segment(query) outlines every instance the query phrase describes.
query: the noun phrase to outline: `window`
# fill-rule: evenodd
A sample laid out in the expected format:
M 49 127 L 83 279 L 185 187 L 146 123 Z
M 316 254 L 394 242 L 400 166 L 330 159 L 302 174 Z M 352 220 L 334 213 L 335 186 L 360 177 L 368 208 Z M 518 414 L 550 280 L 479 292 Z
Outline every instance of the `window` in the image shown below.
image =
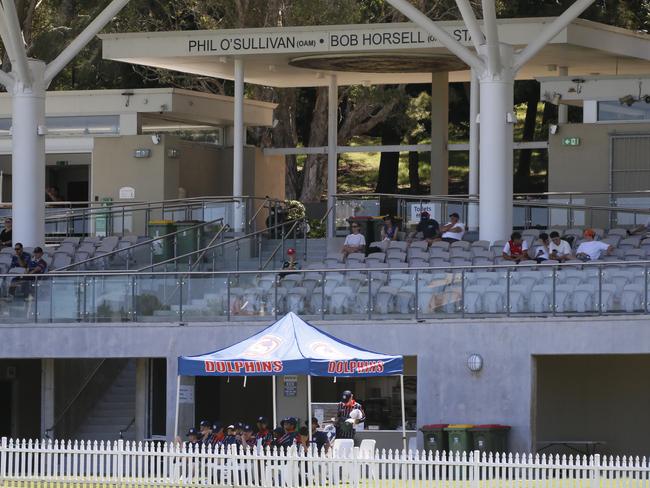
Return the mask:
M 604 101 L 598 102 L 598 121 L 635 121 L 650 120 L 650 104 L 642 100 L 633 102 L 630 106 L 622 104 L 617 100 L 615 101 Z

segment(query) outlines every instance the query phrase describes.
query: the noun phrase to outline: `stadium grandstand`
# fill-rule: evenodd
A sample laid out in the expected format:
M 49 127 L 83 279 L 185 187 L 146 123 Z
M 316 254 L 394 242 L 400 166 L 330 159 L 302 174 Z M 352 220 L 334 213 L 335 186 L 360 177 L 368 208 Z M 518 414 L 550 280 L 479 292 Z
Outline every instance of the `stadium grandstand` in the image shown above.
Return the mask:
M 233 97 L 167 88 L 48 92 L 47 85 L 77 52 L 65 51 L 49 65 L 27 57 L 10 30 L 0 29 L 16 69 L 0 76 L 9 93 L 0 95 L 0 212 L 13 235 L 0 251 L 0 437 L 109 440 L 172 440 L 178 426 L 184 433 L 204 419 L 249 419 L 296 416 L 301 424 L 314 415 L 326 416 L 344 391 L 351 390 L 365 407 L 365 427 L 356 431 L 356 441 L 375 440 L 378 448 L 401 448 L 403 426 L 410 446 L 424 448 L 423 425 L 509 425 L 508 450 L 526 452 L 569 452 L 575 448 L 607 454 L 647 455 L 650 349 L 650 35 L 577 18 L 593 1 L 578 0 L 560 17 L 496 19 L 493 0 L 483 0 L 484 20 L 477 21 L 468 2 L 457 0 L 463 21 L 434 22 L 405 0 L 387 1 L 409 21 L 401 23 L 100 34 L 104 61 L 234 81 Z M 226 348 L 258 332 L 291 311 L 325 332 L 363 349 L 404 356 L 403 385 L 397 376 L 331 379 L 323 377 L 180 377 L 178 358 Z M 431 142 L 423 146 L 340 146 L 337 139 L 339 87 L 427 83 L 431 88 Z M 246 142 L 246 128 L 276 128 L 278 104 L 245 98 L 245 86 L 328 89 L 328 145 L 313 147 L 254 147 Z M 430 151 L 431 189 L 428 195 L 341 192 L 337 186 L 337 157 L 352 152 Z M 516 80 L 538 80 L 540 100 L 560 106 L 546 140 L 513 143 L 513 87 Z M 327 199 L 316 205 L 285 199 L 285 157 L 326 154 Z M 513 193 L 513 153 L 524 148 L 548 154 L 548 192 Z M 449 83 L 470 82 L 469 144 L 449 143 Z M 468 153 L 469 192 L 449 196 L 448 167 L 451 152 Z M 114 0 L 80 39 L 88 43 L 129 1 Z M 20 252 L 38 256 L 40 247 L 48 270 L 28 274 Z M 353 251 L 346 247 L 350 233 L 364 236 Z M 568 122 L 568 106 L 582 113 L 581 121 Z M 57 198 L 51 188 L 64 190 L 70 201 Z M 313 238 L 314 228 L 323 226 L 325 235 Z

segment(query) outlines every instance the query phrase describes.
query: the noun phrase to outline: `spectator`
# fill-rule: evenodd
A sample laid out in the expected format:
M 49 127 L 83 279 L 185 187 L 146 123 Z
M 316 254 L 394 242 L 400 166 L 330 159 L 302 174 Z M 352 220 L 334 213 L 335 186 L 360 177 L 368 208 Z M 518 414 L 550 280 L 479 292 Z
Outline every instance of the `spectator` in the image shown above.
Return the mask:
M 442 241 L 451 243 L 459 241 L 463 238 L 465 231 L 465 224 L 460 222 L 459 221 L 459 214 L 454 212 L 450 216 L 450 222 L 443 226 L 441 230 L 442 234 Z
M 46 189 L 46 202 L 56 202 L 63 201 L 62 197 L 61 197 L 58 189 L 56 186 L 52 186 Z
M 212 440 L 212 432 L 211 428 L 212 426 L 211 422 L 206 420 L 201 420 L 199 429 L 201 436 L 201 443 L 206 446 L 210 445 Z
M 4 229 L 0 233 L 0 247 L 10 247 L 12 244 L 12 218 L 6 218 L 4 222 Z
M 394 224 L 392 218 L 389 216 L 385 216 L 383 219 L 384 223 L 381 230 L 382 241 L 393 241 L 397 239 L 397 228 Z
M 15 254 L 12 257 L 11 268 L 24 268 L 27 270 L 29 266 L 29 262 L 31 259 L 31 255 L 23 251 L 23 247 L 22 243 L 16 243 L 14 247 Z
M 272 446 L 275 447 L 279 447 L 279 442 L 285 432 L 283 428 L 281 427 L 276 427 L 272 432 L 273 441 L 272 442 Z
M 300 444 L 300 434 L 296 430 L 297 424 L 297 420 L 292 417 L 288 417 L 281 422 L 281 426 L 282 426 L 284 430 L 284 434 L 276 441 L 278 447 L 288 448 L 294 445 Z
M 356 253 L 360 253 L 365 252 L 366 241 L 364 235 L 360 233 L 360 227 L 358 223 L 354 222 L 351 225 L 351 233 L 346 237 L 342 251 L 345 260 L 349 254 Z
M 641 224 L 633 228 L 628 230 L 627 233 L 629 235 L 644 235 L 650 231 L 650 219 L 648 219 L 645 224 Z
M 316 417 L 311 418 L 311 445 L 316 447 L 318 455 L 322 453 L 327 454 L 329 450 L 330 446 L 329 439 L 326 432 L 320 430 L 320 426 Z
M 268 429 L 268 420 L 262 416 L 257 419 L 257 426 L 258 430 L 256 436 L 256 442 L 259 447 L 268 447 L 272 445 L 273 441 L 273 436 L 272 432 Z
M 239 441 L 242 447 L 250 448 L 255 447 L 256 443 L 255 441 L 255 437 L 253 433 L 253 428 L 249 425 L 244 425 L 242 429 L 241 428 L 241 433 Z
M 527 259 L 528 243 L 524 240 L 519 232 L 512 232 L 510 239 L 505 245 L 502 252 L 502 258 L 508 261 L 513 261 L 517 263 Z
M 287 251 L 287 260 L 283 262 L 282 269 L 285 270 L 300 270 L 301 267 L 299 263 L 296 258 L 296 250 L 293 248 L 289 248 Z M 280 278 L 284 277 L 292 273 L 280 273 Z
M 47 264 L 43 258 L 43 251 L 41 247 L 36 247 L 33 251 L 33 255 L 29 257 L 26 272 L 27 275 L 43 274 L 47 272 Z M 10 292 L 15 296 L 16 288 L 20 287 L 22 295 L 28 297 L 28 300 L 31 299 L 30 289 L 31 283 L 33 283 L 36 278 L 33 276 L 23 276 L 15 278 L 10 286 Z M 22 256 L 29 256 L 29 254 L 23 252 Z M 13 293 L 11 289 L 13 286 Z
M 550 237 L 551 241 L 549 245 L 550 258 L 558 261 L 563 262 L 571 259 L 572 253 L 571 247 L 569 243 L 561 238 L 558 232 L 554 231 L 550 233 Z
M 534 251 L 535 255 L 534 259 L 539 263 L 550 259 L 550 251 L 549 247 L 550 241 L 548 233 L 542 233 L 539 235 L 539 239 L 542 243 L 541 245 L 536 247 Z
M 232 445 L 236 445 L 238 442 L 237 437 L 235 433 L 235 425 L 231 425 L 227 426 L 226 430 L 226 434 L 221 442 L 221 446 L 227 447 Z
M 583 261 L 594 261 L 599 259 L 603 253 L 610 256 L 613 251 L 614 247 L 605 243 L 595 240 L 595 232 L 591 229 L 586 229 L 583 234 L 584 240 L 578 247 L 576 254 L 576 258 Z
M 309 441 L 310 437 L 308 427 L 304 426 L 300 428 L 299 433 L 298 439 L 297 439 L 299 444 L 305 452 L 307 452 L 309 448 Z
M 193 449 L 198 449 L 200 446 L 201 433 L 194 428 L 190 428 L 186 435 L 188 439 L 185 443 L 185 445 L 188 450 Z
M 415 232 L 410 236 L 410 240 L 415 239 L 426 240 L 429 246 L 438 238 L 440 229 L 439 224 L 435 219 L 430 218 L 430 213 L 423 211 L 420 216 L 420 220 L 416 227 Z

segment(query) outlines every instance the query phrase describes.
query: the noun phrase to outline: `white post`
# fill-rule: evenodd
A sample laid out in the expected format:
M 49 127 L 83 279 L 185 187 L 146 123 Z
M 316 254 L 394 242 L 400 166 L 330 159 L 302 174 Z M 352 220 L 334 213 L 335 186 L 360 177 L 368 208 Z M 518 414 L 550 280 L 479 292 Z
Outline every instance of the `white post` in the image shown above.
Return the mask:
M 328 151 L 327 182 L 328 208 L 329 212 L 327 220 L 327 236 L 331 239 L 335 237 L 335 209 L 332 208 L 335 203 L 334 195 L 337 193 L 337 156 L 338 134 L 338 87 L 336 75 L 330 75 L 328 89 Z
M 404 376 L 402 373 L 400 376 L 401 407 L 402 423 L 402 432 L 403 448 L 406 453 L 407 450 L 406 422 L 405 405 L 404 382 Z
M 558 106 L 558 124 L 568 124 L 568 105 L 560 103 Z M 559 76 L 568 76 L 568 66 L 559 66 L 558 71 Z
M 308 403 L 307 407 L 308 407 L 307 415 L 308 429 L 311 429 L 312 407 L 312 392 L 311 375 L 307 375 L 307 391 Z
M 233 151 L 233 197 L 241 197 L 243 194 L 243 162 L 245 138 L 245 133 L 243 113 L 244 105 L 244 61 L 240 58 L 235 58 L 234 65 L 234 128 L 233 132 L 234 136 Z M 239 232 L 243 230 L 243 222 L 244 218 L 243 205 L 242 201 L 234 202 L 234 210 L 233 223 L 235 232 Z
M 479 221 L 480 239 L 492 242 L 499 240 L 507 239 L 512 231 L 513 171 L 513 125 L 514 121 L 513 106 L 514 94 L 513 49 L 510 45 L 500 44 L 500 57 L 502 61 L 502 70 L 495 76 L 491 76 L 487 71 L 480 74 L 480 173 L 479 177 L 480 185 Z M 482 51 L 486 55 L 486 47 L 482 47 Z
M 44 80 L 45 62 L 29 59 L 28 63 L 32 80 L 31 86 L 27 86 L 20 81 L 15 82 L 13 87 L 12 130 L 12 189 L 13 243 L 20 242 L 25 246 L 31 247 L 44 245 L 44 233 L 45 151 L 45 85 Z
M 479 193 L 479 129 L 478 125 L 479 103 L 479 84 L 478 77 L 475 70 L 471 70 L 470 97 L 469 132 L 469 195 L 468 220 L 467 224 L 469 230 L 478 230 L 478 205 L 475 201 L 472 204 L 472 200 L 476 200 Z
M 272 377 L 272 404 L 273 410 L 272 408 L 273 416 L 273 428 L 277 427 L 278 426 L 277 419 L 277 403 L 276 398 L 277 394 L 276 389 L 276 377 L 274 374 Z
M 180 397 L 180 392 L 181 376 L 177 374 L 176 395 L 175 409 L 174 436 L 174 442 L 178 436 L 179 413 Z

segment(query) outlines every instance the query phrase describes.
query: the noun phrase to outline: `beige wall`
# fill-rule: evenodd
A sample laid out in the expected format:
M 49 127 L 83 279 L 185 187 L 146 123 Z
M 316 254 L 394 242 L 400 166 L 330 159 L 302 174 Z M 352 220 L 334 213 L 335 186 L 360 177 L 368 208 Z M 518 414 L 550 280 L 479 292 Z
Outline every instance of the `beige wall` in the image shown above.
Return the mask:
M 549 136 L 549 191 L 609 191 L 610 159 L 610 152 L 609 135 L 615 133 L 637 133 L 641 132 L 650 133 L 650 124 L 567 124 L 561 126 L 557 134 Z M 564 137 L 579 137 L 582 145 L 574 147 L 561 145 Z
M 650 355 L 585 355 L 581 356 L 544 356 L 536 358 L 537 371 L 536 428 L 536 441 L 559 440 L 589 440 L 606 441 L 606 445 L 598 450 L 602 453 L 623 453 L 631 455 L 647 455 L 650 427 Z

